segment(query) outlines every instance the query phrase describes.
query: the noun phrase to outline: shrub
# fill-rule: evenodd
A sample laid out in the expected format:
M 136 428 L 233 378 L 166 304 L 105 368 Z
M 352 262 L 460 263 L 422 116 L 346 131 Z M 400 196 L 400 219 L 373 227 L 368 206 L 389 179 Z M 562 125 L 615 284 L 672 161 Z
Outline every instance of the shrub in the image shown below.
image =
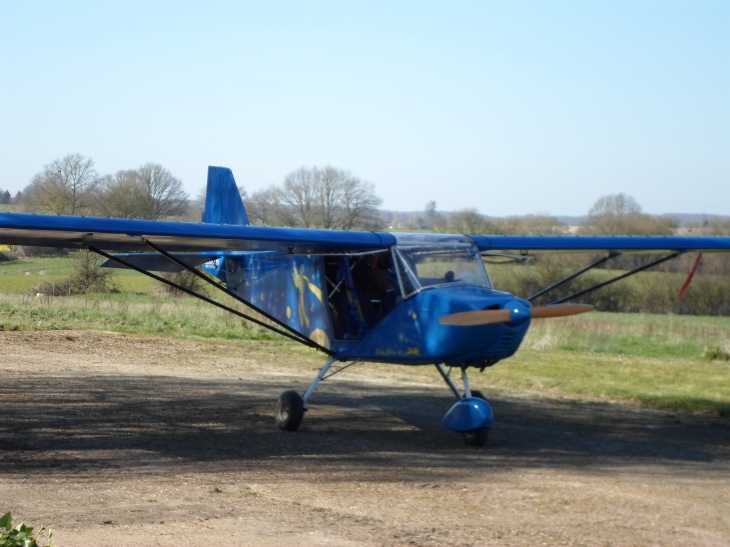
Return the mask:
M 101 268 L 103 258 L 88 250 L 81 250 L 72 255 L 75 261 L 74 272 L 71 276 L 57 283 L 44 283 L 34 288 L 32 292 L 46 295 L 63 296 L 74 294 L 103 293 L 120 292 L 113 282 L 113 275 L 112 270 Z
M 22 522 L 14 527 L 12 525 L 12 517 L 10 512 L 9 512 L 0 517 L 0 547 L 39 547 L 38 541 L 42 532 L 47 530 L 48 547 L 54 547 L 51 541 L 52 535 L 52 531 L 43 526 L 34 534 L 34 528 L 27 526 Z
M 686 271 L 679 274 L 653 271 L 639 274 L 604 287 L 574 300 L 580 302 L 594 305 L 598 311 L 619 312 L 674 313 L 678 314 L 695 315 L 730 316 L 730 280 L 727 276 L 701 273 L 695 277 L 685 297 L 680 299 L 678 295 L 682 283 L 686 278 Z M 558 257 L 531 259 L 532 265 L 487 265 L 495 288 L 525 298 L 552 284 L 580 268 L 581 263 L 573 264 Z M 618 275 L 621 271 L 609 271 L 596 269 L 587 273 L 535 300 L 534 305 L 545 305 Z
M 98 293 L 115 292 L 115 289 L 112 278 L 112 271 L 101 267 L 104 258 L 87 250 L 81 250 L 75 254 L 76 265 L 74 274 L 70 278 L 74 291 L 80 293 Z
M 169 281 L 173 282 L 189 290 L 201 294 L 199 293 L 205 294 L 205 290 L 204 290 L 206 283 L 190 271 L 184 270 L 183 271 L 171 273 L 162 273 L 161 276 Z M 163 285 L 163 291 L 167 294 L 178 296 L 185 294 L 183 291 L 169 285 Z
M 721 349 L 718 345 L 709 345 L 705 347 L 703 352 L 702 357 L 709 360 L 730 360 L 730 354 Z

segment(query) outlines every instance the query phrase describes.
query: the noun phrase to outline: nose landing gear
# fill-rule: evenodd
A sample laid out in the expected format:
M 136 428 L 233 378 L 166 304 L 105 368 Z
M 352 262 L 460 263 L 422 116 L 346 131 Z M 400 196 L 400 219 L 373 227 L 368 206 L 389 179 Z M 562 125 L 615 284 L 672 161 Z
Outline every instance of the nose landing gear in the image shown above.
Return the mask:
M 471 391 L 466 368 L 462 368 L 462 379 L 464 386 L 464 391 L 463 395 L 445 370 L 443 364 L 438 364 L 437 369 L 449 387 L 459 400 L 447 413 L 442 420 L 443 425 L 452 430 L 461 433 L 465 443 L 474 446 L 484 446 L 487 442 L 493 419 L 493 413 L 483 394 L 478 391 Z

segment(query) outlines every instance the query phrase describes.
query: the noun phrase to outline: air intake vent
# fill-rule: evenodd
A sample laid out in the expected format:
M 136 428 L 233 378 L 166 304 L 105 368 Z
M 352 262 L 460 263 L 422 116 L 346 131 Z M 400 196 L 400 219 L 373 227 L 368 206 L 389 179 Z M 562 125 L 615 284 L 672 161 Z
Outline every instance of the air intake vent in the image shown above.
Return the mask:
M 515 340 L 515 333 L 511 332 L 505 332 L 494 347 L 495 352 L 500 353 L 509 351 L 513 348 Z

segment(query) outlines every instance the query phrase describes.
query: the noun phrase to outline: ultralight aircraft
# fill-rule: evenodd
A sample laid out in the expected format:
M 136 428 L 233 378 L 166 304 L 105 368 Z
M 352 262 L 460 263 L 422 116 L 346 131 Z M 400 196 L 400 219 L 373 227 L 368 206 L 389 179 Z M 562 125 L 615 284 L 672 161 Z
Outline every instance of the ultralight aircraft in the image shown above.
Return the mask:
M 408 234 L 251 226 L 230 169 L 209 166 L 205 207 L 201 223 L 6 213 L 0 214 L 0 244 L 88 249 L 106 258 L 105 266 L 132 269 L 326 354 L 327 360 L 304 394 L 286 390 L 279 398 L 274 417 L 281 430 L 298 430 L 313 392 L 321 381 L 359 361 L 435 367 L 457 399 L 442 421 L 447 428 L 460 433 L 467 444 L 484 446 L 494 419 L 491 408 L 480 392 L 470 389 L 468 369 L 483 370 L 516 353 L 533 319 L 561 317 L 592 311 L 592 306 L 566 302 L 687 252 L 730 251 L 730 236 L 505 236 L 442 234 Z M 595 262 L 525 299 L 493 289 L 483 262 L 485 255 L 518 259 L 533 251 L 581 251 L 606 253 Z M 530 302 L 624 252 L 666 251 L 665 255 L 633 270 L 541 307 Z M 189 271 L 257 314 L 249 315 L 186 288 L 152 272 Z M 460 370 L 462 388 L 451 378 L 451 368 Z M 332 372 L 331 367 L 337 362 L 344 364 Z

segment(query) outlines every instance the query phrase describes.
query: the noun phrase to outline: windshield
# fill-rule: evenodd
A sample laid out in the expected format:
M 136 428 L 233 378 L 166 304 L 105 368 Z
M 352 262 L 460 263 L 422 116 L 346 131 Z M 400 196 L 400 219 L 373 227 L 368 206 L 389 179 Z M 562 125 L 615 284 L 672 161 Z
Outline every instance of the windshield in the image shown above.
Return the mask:
M 397 246 L 393 249 L 397 257 L 399 275 L 405 297 L 406 296 L 425 287 L 455 283 L 470 284 L 492 288 L 485 270 L 478 251 L 474 245 L 470 244 L 451 245 L 425 246 Z

